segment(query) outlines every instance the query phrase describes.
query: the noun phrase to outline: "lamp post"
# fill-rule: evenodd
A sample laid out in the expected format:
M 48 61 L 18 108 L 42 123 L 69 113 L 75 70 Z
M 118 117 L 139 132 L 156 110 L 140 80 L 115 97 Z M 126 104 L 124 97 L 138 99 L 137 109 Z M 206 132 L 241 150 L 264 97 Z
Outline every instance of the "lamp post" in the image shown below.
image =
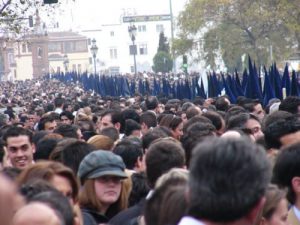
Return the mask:
M 134 58 L 134 72 L 136 76 L 137 73 L 136 57 L 137 49 L 135 43 L 135 41 L 137 33 L 137 27 L 136 29 L 135 25 L 130 25 L 128 28 L 129 35 L 131 39 L 132 43 L 131 53 L 132 51 Z
M 96 74 L 96 58 L 98 51 L 98 46 L 97 48 L 95 37 L 92 41 L 92 45 L 90 49 L 93 57 L 94 65 L 94 74 Z
M 64 59 L 63 64 L 64 64 L 65 72 L 66 74 L 68 71 L 69 63 L 69 59 L 67 54 L 65 54 L 63 58 Z

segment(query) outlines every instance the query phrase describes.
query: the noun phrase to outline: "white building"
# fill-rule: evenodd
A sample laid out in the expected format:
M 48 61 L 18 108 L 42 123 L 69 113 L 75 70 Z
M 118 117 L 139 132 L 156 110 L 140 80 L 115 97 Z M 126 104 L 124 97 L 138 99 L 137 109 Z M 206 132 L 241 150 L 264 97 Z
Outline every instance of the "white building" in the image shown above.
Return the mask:
M 91 39 L 96 39 L 98 48 L 97 60 L 97 72 L 114 74 L 123 73 L 134 73 L 134 56 L 130 54 L 130 46 L 132 45 L 132 41 L 129 35 L 128 28 L 130 25 L 134 25 L 137 29 L 135 43 L 137 47 L 136 62 L 137 68 L 137 72 L 152 71 L 153 58 L 157 52 L 159 41 L 159 34 L 163 31 L 171 44 L 171 23 L 169 15 L 149 15 L 143 16 L 124 17 L 120 23 L 116 24 L 103 24 L 100 29 L 94 30 L 83 30 L 82 33 L 83 34 Z M 126 22 L 129 18 L 134 18 L 135 22 Z

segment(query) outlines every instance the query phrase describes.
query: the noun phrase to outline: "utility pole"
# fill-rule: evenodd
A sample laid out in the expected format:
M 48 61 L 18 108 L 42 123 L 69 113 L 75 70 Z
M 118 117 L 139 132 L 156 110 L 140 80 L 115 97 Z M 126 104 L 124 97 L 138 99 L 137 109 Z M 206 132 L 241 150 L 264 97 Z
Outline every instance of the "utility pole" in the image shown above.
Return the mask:
M 173 0 L 169 0 L 170 15 L 171 19 L 170 17 L 171 21 L 171 40 L 173 46 L 174 38 L 174 29 L 173 16 L 172 1 Z M 173 47 L 172 45 L 171 51 L 172 51 L 173 67 L 173 73 L 176 73 L 176 61 L 174 52 Z

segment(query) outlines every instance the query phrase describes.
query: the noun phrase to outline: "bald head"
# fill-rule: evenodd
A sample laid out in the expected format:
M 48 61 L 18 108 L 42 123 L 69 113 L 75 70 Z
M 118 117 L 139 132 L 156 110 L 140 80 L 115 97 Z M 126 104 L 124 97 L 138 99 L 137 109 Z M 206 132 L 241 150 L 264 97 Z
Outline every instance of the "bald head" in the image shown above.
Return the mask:
M 13 219 L 12 225 L 62 225 L 62 223 L 60 219 L 53 209 L 50 208 L 50 207 L 43 203 L 34 202 L 25 206 L 18 211 L 16 213 Z

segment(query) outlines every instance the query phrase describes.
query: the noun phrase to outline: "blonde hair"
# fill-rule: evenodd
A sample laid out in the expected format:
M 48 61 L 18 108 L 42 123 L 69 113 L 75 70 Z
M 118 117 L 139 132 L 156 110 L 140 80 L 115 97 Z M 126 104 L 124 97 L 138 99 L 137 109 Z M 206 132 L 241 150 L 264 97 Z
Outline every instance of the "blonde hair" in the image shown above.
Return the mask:
M 101 150 L 110 150 L 112 149 L 114 145 L 114 141 L 110 138 L 108 136 L 100 135 L 95 135 L 88 139 L 87 143 L 93 145 L 96 149 Z

